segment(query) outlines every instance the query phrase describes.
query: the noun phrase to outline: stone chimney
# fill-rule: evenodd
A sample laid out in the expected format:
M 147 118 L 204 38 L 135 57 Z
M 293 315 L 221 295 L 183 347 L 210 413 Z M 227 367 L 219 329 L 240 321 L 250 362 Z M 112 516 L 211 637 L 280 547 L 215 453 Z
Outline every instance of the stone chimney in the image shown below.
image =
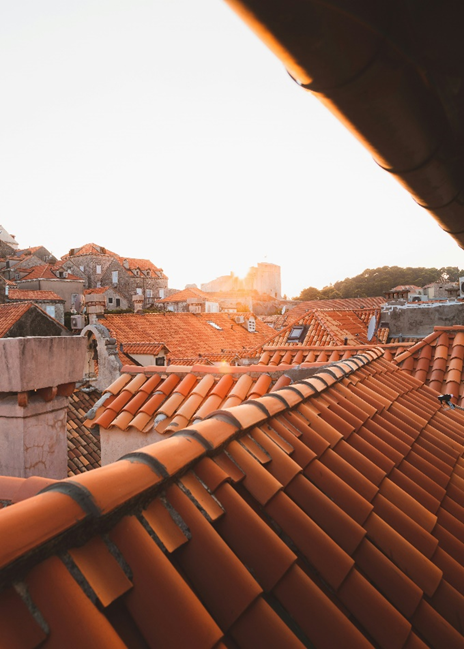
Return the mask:
M 72 393 L 76 382 L 82 379 L 86 352 L 86 343 L 83 338 L 75 336 L 57 337 L 0 338 L 0 357 L 4 360 L 0 376 L 0 475 L 19 477 L 39 476 L 56 479 L 67 477 L 67 430 L 66 425 L 68 398 Z
M 85 296 L 86 309 L 89 319 L 89 324 L 94 324 L 98 323 L 98 317 L 104 315 L 106 304 L 105 298 L 102 294 L 98 293 L 93 294 L 91 293 Z
M 134 312 L 135 313 L 140 313 L 142 310 L 144 302 L 144 296 L 139 294 L 136 294 L 132 296 L 132 297 Z

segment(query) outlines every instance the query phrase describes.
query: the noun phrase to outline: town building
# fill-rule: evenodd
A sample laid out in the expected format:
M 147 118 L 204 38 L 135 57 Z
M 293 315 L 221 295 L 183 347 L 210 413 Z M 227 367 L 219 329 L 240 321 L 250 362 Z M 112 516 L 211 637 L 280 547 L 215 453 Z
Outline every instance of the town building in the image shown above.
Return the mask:
M 5 229 L 4 227 L 0 225 L 0 241 L 7 244 L 10 247 L 14 250 L 18 249 L 19 244 L 17 242 L 14 235 L 9 234 Z
M 14 338 L 36 336 L 67 336 L 71 333 L 59 321 L 50 315 L 36 304 L 29 302 L 17 302 L 15 303 L 0 304 L 0 338 Z M 5 371 L 5 365 L 8 362 L 3 358 L 3 371 Z
M 161 306 L 168 311 L 177 312 L 208 313 L 219 312 L 220 308 L 218 303 L 214 301 L 210 294 L 196 288 L 188 288 L 174 293 L 158 301 L 156 306 Z
M 112 287 L 104 286 L 97 288 L 84 289 L 84 301 L 91 301 L 93 296 L 99 296 L 104 303 L 104 309 L 108 311 L 112 311 L 125 310 L 133 307 L 132 305 L 119 291 Z
M 83 300 L 84 280 L 79 277 L 72 274 L 61 264 L 52 265 L 50 264 L 44 264 L 30 268 L 23 274 L 15 282 L 19 290 L 32 291 L 51 291 L 55 293 L 65 300 L 65 312 L 80 312 Z
M 281 271 L 280 266 L 265 262 L 259 262 L 256 267 L 251 267 L 244 279 L 240 279 L 232 272 L 227 276 L 223 276 L 209 282 L 201 285 L 201 290 L 205 292 L 225 292 L 236 291 L 242 289 L 249 291 L 255 291 L 260 294 L 265 294 L 281 300 Z
M 101 246 L 91 243 L 78 248 L 72 248 L 62 259 L 64 267 L 70 272 L 84 280 L 85 284 L 84 289 L 107 287 L 113 288 L 122 295 L 128 304 L 132 307 L 134 295 L 142 296 L 143 308 L 148 308 L 154 304 L 155 300 L 164 298 L 168 287 L 168 279 L 161 269 L 156 267 L 150 260 L 122 257 Z

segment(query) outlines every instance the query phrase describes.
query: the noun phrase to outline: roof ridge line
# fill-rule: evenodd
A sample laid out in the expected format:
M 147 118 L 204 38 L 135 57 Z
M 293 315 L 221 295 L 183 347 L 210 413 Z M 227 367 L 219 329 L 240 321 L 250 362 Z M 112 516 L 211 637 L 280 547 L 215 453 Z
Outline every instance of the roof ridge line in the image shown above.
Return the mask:
M 256 399 L 251 399 L 236 406 L 211 413 L 209 417 L 175 433 L 167 439 L 143 447 L 137 451 L 126 454 L 115 462 L 92 471 L 58 481 L 38 493 L 34 498 L 54 493 L 71 498 L 84 514 L 74 521 L 69 514 L 69 526 L 65 526 L 56 534 L 35 543 L 31 551 L 13 557 L 0 571 L 0 576 L 5 577 L 14 569 L 34 565 L 69 537 L 76 528 L 80 529 L 81 539 L 94 534 L 96 529 L 105 529 L 109 521 L 121 518 L 126 514 L 129 506 L 155 498 L 168 485 L 180 479 L 192 466 L 205 457 L 212 457 L 221 453 L 226 445 L 246 435 L 250 430 L 284 411 L 293 409 L 312 396 L 297 389 L 288 391 L 285 387 Z M 307 386 L 316 395 L 355 371 L 380 357 L 384 352 L 378 348 L 373 348 L 346 361 L 338 361 L 326 367 L 338 366 L 344 374 L 330 383 L 324 380 L 325 388 L 310 384 L 313 379 L 320 380 L 317 374 L 295 385 Z M 102 500 L 95 497 L 94 489 L 97 476 L 107 474 L 110 482 L 114 480 L 119 466 L 125 478 L 118 494 L 104 495 Z M 144 466 L 152 472 L 140 474 L 140 465 Z M 35 537 L 35 532 L 31 529 L 31 535 Z

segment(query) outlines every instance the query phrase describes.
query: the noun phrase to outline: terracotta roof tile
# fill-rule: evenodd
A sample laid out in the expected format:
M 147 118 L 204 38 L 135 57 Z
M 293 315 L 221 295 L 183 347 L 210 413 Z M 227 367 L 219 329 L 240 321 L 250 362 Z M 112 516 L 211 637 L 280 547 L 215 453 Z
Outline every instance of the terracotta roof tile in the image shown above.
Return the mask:
M 96 429 L 91 429 L 85 422 L 87 413 L 94 407 L 101 395 L 97 390 L 87 392 L 77 388 L 69 398 L 67 413 L 67 434 L 68 456 L 68 476 L 81 473 L 90 469 L 96 468 L 101 465 L 101 455 L 100 438 Z
M 60 296 L 53 291 L 39 290 L 30 290 L 10 289 L 8 293 L 8 301 L 29 301 L 33 302 L 48 301 L 59 301 L 64 303 L 65 299 Z
M 244 327 L 240 325 L 227 313 L 203 313 L 199 314 L 166 312 L 162 313 L 128 314 L 107 314 L 99 320 L 125 350 L 128 344 L 139 343 L 163 343 L 169 350 L 167 357 L 170 365 L 192 365 L 196 363 L 231 361 L 246 351 L 265 341 L 273 333 L 270 328 L 257 319 L 255 332 L 250 332 Z
M 160 300 L 157 300 L 157 303 L 168 303 L 187 302 L 188 299 L 192 299 L 199 298 L 204 301 L 213 301 L 211 294 L 198 289 L 186 288 Z
M 4 304 L 0 305 L 0 338 L 4 337 L 6 334 L 21 317 L 31 308 L 32 304 L 30 302 L 25 304 Z
M 18 649 L 50 640 L 62 642 L 66 631 L 85 644 L 138 647 L 144 644 L 172 647 L 281 646 L 418 648 L 426 646 L 462 647 L 464 610 L 464 414 L 441 409 L 435 394 L 382 358 L 378 348 L 335 366 L 344 370 L 335 383 L 302 377 L 288 388 L 254 398 L 231 409 L 214 410 L 207 418 L 162 441 L 129 454 L 114 464 L 47 486 L 46 491 L 0 511 L 0 577 L 11 623 L 9 634 L 21 633 Z M 219 383 L 211 373 L 213 387 L 204 390 L 194 375 L 199 397 L 216 389 L 223 400 L 236 380 Z M 20 587 L 13 591 L 11 583 L 18 584 L 18 572 L 36 608 L 35 619 Z M 139 388 L 152 380 L 141 367 L 138 393 L 153 399 Z M 280 407 L 275 412 L 269 407 L 271 394 Z M 74 610 L 62 603 L 72 599 Z M 153 391 L 164 384 L 153 381 Z M 22 620 L 18 631 L 13 620 Z M 196 395 L 187 390 L 187 400 Z
M 83 281 L 82 278 L 76 276 L 63 269 L 67 273 L 66 277 L 59 277 L 57 273 L 61 268 L 61 265 L 44 264 L 42 265 L 33 267 L 30 271 L 19 280 L 16 281 L 20 282 L 25 280 L 46 279 L 58 279 L 62 281 L 71 280 L 76 280 Z
M 278 316 L 274 327 L 279 330 L 291 323 L 295 321 L 309 311 L 314 310 L 365 310 L 379 309 L 386 301 L 384 296 L 379 297 L 365 298 L 347 298 L 323 300 L 313 300 L 300 302 L 296 302 L 296 305 L 286 310 L 285 314 Z

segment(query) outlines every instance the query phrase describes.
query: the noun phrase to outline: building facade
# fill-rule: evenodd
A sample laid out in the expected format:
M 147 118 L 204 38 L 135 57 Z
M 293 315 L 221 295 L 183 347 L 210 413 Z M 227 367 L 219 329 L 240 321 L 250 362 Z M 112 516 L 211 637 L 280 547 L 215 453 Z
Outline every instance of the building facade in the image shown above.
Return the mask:
M 126 300 L 128 304 L 132 306 L 134 294 L 143 296 L 143 308 L 151 307 L 155 300 L 164 298 L 168 287 L 168 279 L 161 269 L 156 267 L 150 260 L 122 257 L 101 246 L 94 244 L 87 244 L 83 247 L 71 249 L 69 253 L 63 257 L 63 265 L 71 272 L 84 280 L 86 289 L 109 287 L 113 288 Z

